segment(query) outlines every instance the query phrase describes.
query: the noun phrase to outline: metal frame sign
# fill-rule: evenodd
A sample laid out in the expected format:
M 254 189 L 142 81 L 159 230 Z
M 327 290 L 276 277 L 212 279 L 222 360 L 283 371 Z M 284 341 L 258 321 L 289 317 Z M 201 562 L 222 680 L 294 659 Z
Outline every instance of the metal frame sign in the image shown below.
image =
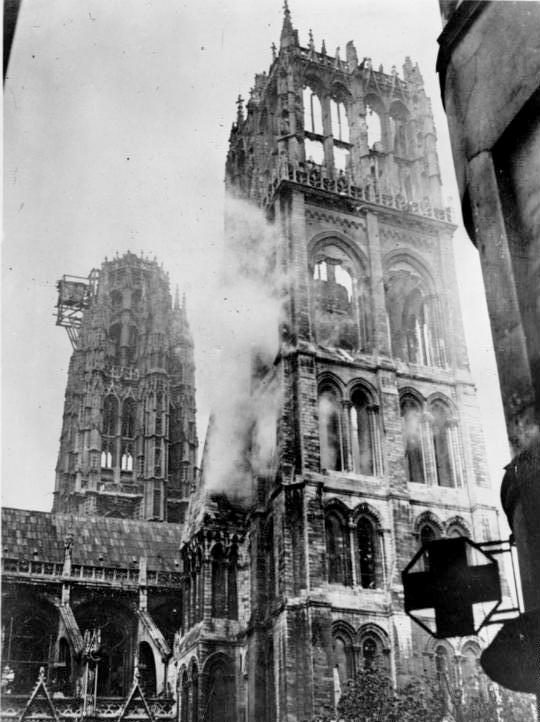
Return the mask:
M 405 601 L 405 611 L 422 627 L 436 638 L 474 635 L 485 625 L 498 608 L 502 599 L 499 569 L 496 560 L 479 545 L 464 536 L 430 541 L 420 549 L 402 573 Z

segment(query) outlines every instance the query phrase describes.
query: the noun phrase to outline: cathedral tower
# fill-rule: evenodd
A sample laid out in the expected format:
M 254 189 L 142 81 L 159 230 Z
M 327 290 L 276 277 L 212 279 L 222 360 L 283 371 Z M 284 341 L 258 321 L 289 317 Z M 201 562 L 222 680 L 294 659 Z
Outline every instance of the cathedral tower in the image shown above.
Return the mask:
M 257 75 L 247 103 L 239 99 L 237 118 L 232 128 L 226 170 L 227 194 L 258 205 L 273 228 L 273 248 L 260 248 L 260 255 L 273 260 L 276 297 L 283 299 L 279 349 L 273 363 L 255 363 L 254 389 L 279 386 L 281 403 L 276 421 L 276 453 L 272 472 L 256 480 L 255 514 L 250 517 L 251 622 L 247 629 L 246 669 L 249 720 L 302 719 L 333 709 L 345 681 L 366 665 L 385 668 L 398 684 L 414 672 L 454 665 L 458 654 L 479 656 L 478 640 L 461 640 L 459 648 L 444 642 L 435 645 L 405 616 L 400 574 L 422 541 L 445 535 L 464 535 L 480 540 L 498 536 L 497 511 L 488 479 L 475 390 L 469 373 L 452 250 L 453 226 L 449 209 L 443 208 L 433 115 L 418 66 L 406 58 L 401 78 L 395 66 L 387 74 L 369 58 L 359 59 L 352 42 L 343 55 L 316 48 L 311 32 L 307 46 L 301 46 L 286 5 L 282 33 L 269 72 Z M 236 243 L 239 224 L 234 219 L 226 224 L 230 243 Z
M 65 277 L 59 284 L 58 324 L 67 326 L 74 348 L 69 368 L 56 477 L 54 511 L 182 522 L 194 479 L 197 449 L 193 344 L 184 303 L 180 304 L 178 296 L 172 304 L 167 276 L 155 261 L 146 260 L 128 252 L 123 256 L 103 263 L 100 271 L 93 271 L 88 280 Z

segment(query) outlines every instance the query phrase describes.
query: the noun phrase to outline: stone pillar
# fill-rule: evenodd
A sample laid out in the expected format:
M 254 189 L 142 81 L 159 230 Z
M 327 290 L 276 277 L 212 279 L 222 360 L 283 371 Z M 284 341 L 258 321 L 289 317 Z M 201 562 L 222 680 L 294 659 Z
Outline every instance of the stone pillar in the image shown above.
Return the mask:
M 366 213 L 370 271 L 372 316 L 371 343 L 374 354 L 390 355 L 390 351 L 388 335 L 383 272 L 378 219 L 376 214 L 370 211 Z

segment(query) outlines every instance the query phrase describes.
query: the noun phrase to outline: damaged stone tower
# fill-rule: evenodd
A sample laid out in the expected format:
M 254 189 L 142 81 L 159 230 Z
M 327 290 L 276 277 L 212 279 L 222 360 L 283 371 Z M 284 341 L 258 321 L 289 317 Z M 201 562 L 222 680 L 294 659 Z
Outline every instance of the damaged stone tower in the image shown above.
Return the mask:
M 184 306 L 176 298 L 173 306 L 167 276 L 156 262 L 147 260 L 128 252 L 124 256 L 103 263 L 100 271 L 93 271 L 88 281 L 66 277 L 59 283 L 58 323 L 67 327 L 74 349 L 70 362 L 56 475 L 54 511 L 88 515 L 92 514 L 138 519 L 180 521 L 184 518 L 195 471 L 197 448 L 193 344 Z
M 226 174 L 228 195 L 258 204 L 275 231 L 275 248 L 260 250 L 275 262 L 276 296 L 283 299 L 279 352 L 274 360 L 258 359 L 253 385 L 262 395 L 278 381 L 282 401 L 276 425 L 276 452 L 272 473 L 256 480 L 255 513 L 249 518 L 249 555 L 251 567 L 250 622 L 245 631 L 248 720 L 304 719 L 335 707 L 342 685 L 360 669 L 377 665 L 401 684 L 411 672 L 452 670 L 461 664 L 461 680 L 471 679 L 480 644 L 476 638 L 436 643 L 412 625 L 404 612 L 400 573 L 422 542 L 441 536 L 466 535 L 479 540 L 498 537 L 498 519 L 493 494 L 489 487 L 475 389 L 470 376 L 459 305 L 452 246 L 453 226 L 449 209 L 443 209 L 433 116 L 418 67 L 406 58 L 401 78 L 395 67 L 387 74 L 367 57 L 360 61 L 352 43 L 347 44 L 345 58 L 316 49 L 311 34 L 307 47 L 301 46 L 286 6 L 281 40 L 268 73 L 258 74 L 246 105 L 239 98 L 237 119 L 231 132 Z M 229 224 L 230 243 L 238 228 Z

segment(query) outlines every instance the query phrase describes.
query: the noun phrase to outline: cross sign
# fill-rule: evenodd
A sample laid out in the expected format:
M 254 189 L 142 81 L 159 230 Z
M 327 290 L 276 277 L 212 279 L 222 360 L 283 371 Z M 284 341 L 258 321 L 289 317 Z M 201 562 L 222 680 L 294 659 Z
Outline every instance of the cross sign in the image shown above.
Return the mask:
M 405 598 L 405 611 L 426 630 L 438 638 L 473 635 L 477 633 L 501 602 L 501 591 L 498 565 L 494 559 L 477 545 L 466 537 L 433 540 L 425 544 L 402 573 Z M 476 628 L 473 613 L 473 604 L 495 602 L 495 606 Z M 432 609 L 435 613 L 435 632 L 411 612 Z M 469 559 L 474 553 L 481 556 L 483 563 L 474 565 L 470 564 Z M 413 567 L 419 567 L 423 561 L 423 571 L 412 571 Z

